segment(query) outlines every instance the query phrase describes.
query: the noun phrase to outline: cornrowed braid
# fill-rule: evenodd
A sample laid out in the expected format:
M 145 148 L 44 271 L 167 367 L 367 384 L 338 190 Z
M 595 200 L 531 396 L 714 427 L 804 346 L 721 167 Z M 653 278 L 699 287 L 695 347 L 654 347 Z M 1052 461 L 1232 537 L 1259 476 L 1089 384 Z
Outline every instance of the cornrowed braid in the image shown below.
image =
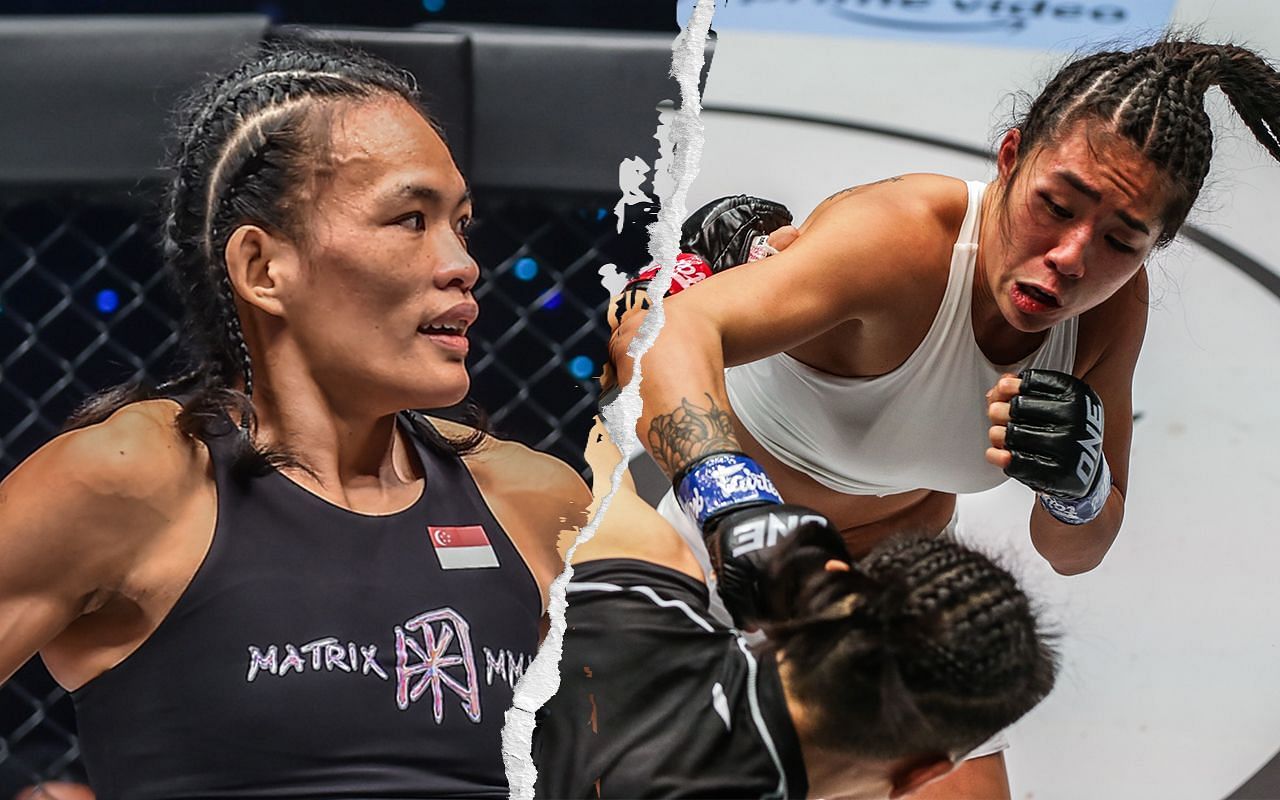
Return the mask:
M 232 70 L 197 87 L 178 108 L 160 243 L 171 284 L 184 305 L 183 338 L 187 361 L 182 378 L 165 383 L 165 391 L 182 390 L 178 427 L 186 434 L 200 439 L 225 433 L 226 411 L 238 409 L 242 427 L 236 443 L 235 472 L 240 477 L 263 473 L 273 466 L 302 466 L 284 450 L 259 450 L 252 440 L 256 419 L 251 399 L 255 386 L 255 375 L 225 261 L 226 243 L 239 226 L 250 223 L 295 239 L 301 232 L 299 193 L 312 178 L 328 147 L 323 108 L 337 102 L 360 102 L 379 96 L 398 98 L 412 105 L 439 133 L 440 127 L 421 107 L 416 81 L 407 73 L 365 53 L 324 42 L 282 39 L 267 43 Z M 155 396 L 147 390 L 116 388 L 90 399 L 67 423 L 76 428 L 101 421 L 125 403 Z M 483 439 L 482 432 L 460 442 L 444 438 L 430 425 L 415 419 L 415 426 L 435 451 L 448 456 L 475 448 Z M 472 407 L 469 420 L 483 429 L 482 414 Z
M 1124 136 L 1134 142 L 1147 143 L 1156 129 L 1155 124 L 1159 109 L 1159 105 L 1164 99 L 1166 82 L 1163 76 L 1157 73 L 1144 75 L 1135 84 L 1116 111 L 1114 126 Z
M 1060 71 L 1033 102 L 1026 116 L 1018 126 L 1023 133 L 1022 155 L 1033 144 L 1049 134 L 1063 117 L 1069 116 L 1077 105 L 1086 103 L 1100 91 L 1099 84 L 1107 78 L 1115 67 L 1128 61 L 1130 54 L 1123 52 L 1108 52 L 1099 54 L 1090 59 L 1080 59 Z
M 236 363 L 238 369 L 230 371 L 222 377 L 229 383 L 239 374 L 243 377 L 244 385 L 243 393 L 248 397 L 252 397 L 253 380 L 252 369 L 248 348 L 244 338 L 239 318 L 235 311 L 234 294 L 229 278 L 224 271 L 220 285 L 220 303 L 227 340 L 232 351 L 228 361 Z
M 1097 93 L 1091 99 L 1096 105 L 1097 111 L 1107 115 L 1114 125 L 1118 119 L 1125 119 L 1130 108 L 1140 109 L 1142 102 L 1141 88 L 1151 75 L 1152 54 L 1144 51 L 1130 52 L 1126 60 L 1113 68 L 1099 80 Z M 1088 108 L 1081 103 L 1076 110 L 1080 111 Z
M 1011 575 L 984 556 L 954 542 L 941 539 L 906 538 L 884 544 L 848 572 L 829 572 L 823 568 L 829 552 L 816 546 L 820 533 L 802 526 L 782 548 L 770 572 L 770 607 L 779 610 L 779 618 L 763 624 L 769 645 L 787 665 L 787 689 L 815 716 L 815 737 L 826 745 L 868 757 L 893 758 L 920 752 L 964 752 L 1019 718 L 1050 691 L 1056 670 L 1055 659 L 1028 600 Z

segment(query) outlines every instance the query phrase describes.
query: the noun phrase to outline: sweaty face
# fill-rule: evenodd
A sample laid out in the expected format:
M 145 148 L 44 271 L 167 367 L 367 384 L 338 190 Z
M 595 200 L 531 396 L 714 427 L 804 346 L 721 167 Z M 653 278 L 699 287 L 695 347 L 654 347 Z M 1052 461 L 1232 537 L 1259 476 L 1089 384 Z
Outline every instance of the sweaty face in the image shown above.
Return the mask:
M 1138 272 L 1160 234 L 1165 191 L 1159 171 L 1130 144 L 1108 133 L 1089 132 L 1083 123 L 1055 142 L 1030 152 L 1003 201 L 1003 222 L 983 259 L 987 285 L 1005 321 L 1022 332 L 1037 332 L 1089 310 L 1111 296 Z M 1016 144 L 1006 138 L 999 156 L 1000 176 L 1006 183 L 1015 163 Z
M 358 390 L 363 396 L 390 409 L 445 406 L 462 400 L 469 387 L 467 330 L 479 311 L 471 293 L 480 273 L 467 251 L 465 233 L 472 207 L 467 187 L 442 139 L 406 101 L 387 98 L 339 106 L 332 117 L 330 150 L 309 197 L 304 199 L 305 239 L 301 288 L 290 297 L 288 326 L 321 386 Z

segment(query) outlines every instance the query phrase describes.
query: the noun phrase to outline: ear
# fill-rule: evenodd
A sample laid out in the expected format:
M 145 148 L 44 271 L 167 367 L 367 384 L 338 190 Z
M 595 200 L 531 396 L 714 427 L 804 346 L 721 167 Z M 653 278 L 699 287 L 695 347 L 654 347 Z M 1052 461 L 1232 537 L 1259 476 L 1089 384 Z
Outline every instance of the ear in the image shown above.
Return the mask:
M 1007 183 L 1017 163 L 1018 150 L 1021 143 L 1021 131 L 1014 127 L 1004 135 L 998 150 L 997 159 L 998 173 L 1001 180 Z
M 925 785 L 946 775 L 954 769 L 955 763 L 944 755 L 932 755 L 904 764 L 893 771 L 890 775 L 891 790 L 888 797 L 892 800 L 911 794 Z
M 232 289 L 240 299 L 272 316 L 283 317 L 285 309 L 283 299 L 287 289 L 299 277 L 300 253 L 295 245 L 257 225 L 247 224 L 237 228 L 229 238 L 225 250 L 225 260 Z
M 836 559 L 829 559 L 824 565 L 824 570 L 830 572 L 847 572 L 851 571 L 851 567 L 849 563 Z

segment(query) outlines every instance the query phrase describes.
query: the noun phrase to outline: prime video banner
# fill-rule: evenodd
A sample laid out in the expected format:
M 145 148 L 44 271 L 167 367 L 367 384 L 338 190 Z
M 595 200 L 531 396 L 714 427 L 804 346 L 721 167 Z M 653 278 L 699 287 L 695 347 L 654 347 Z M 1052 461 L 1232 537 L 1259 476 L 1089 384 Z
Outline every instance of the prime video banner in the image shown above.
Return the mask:
M 1150 39 L 1168 24 L 1175 0 L 718 0 L 712 27 L 721 31 L 733 29 L 918 40 L 963 42 L 986 45 L 1070 50 L 1091 43 L 1120 39 Z M 677 17 L 682 26 L 687 20 L 696 0 L 677 0 Z

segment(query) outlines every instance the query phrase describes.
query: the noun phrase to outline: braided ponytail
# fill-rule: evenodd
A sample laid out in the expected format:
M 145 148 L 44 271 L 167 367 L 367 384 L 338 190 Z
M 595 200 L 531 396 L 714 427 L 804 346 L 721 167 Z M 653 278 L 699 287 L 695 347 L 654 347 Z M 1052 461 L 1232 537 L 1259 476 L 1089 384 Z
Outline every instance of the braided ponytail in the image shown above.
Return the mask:
M 775 563 L 770 586 L 778 618 L 763 626 L 772 648 L 788 666 L 788 689 L 812 714 L 816 741 L 866 757 L 892 758 L 921 753 L 963 754 L 1021 717 L 1050 692 L 1056 671 L 1055 658 L 1027 600 L 1010 574 L 981 554 L 945 539 L 910 538 L 892 541 L 846 571 L 825 571 L 829 550 L 815 545 L 815 531 L 804 527 L 794 534 Z
M 238 413 L 241 429 L 236 433 L 234 471 L 240 479 L 282 466 L 306 467 L 286 451 L 261 449 L 253 441 L 256 417 L 252 403 L 255 376 L 224 257 L 227 241 L 237 228 L 247 222 L 296 239 L 301 237 L 298 194 L 314 174 L 326 148 L 325 112 L 335 103 L 366 100 L 378 96 L 398 97 L 411 104 L 439 131 L 439 126 L 422 110 L 415 80 L 410 75 L 368 54 L 316 41 L 274 40 L 229 72 L 197 88 L 178 108 L 175 148 L 170 158 L 161 246 L 170 280 L 184 307 L 183 342 L 188 363 L 180 376 L 152 390 L 137 383 L 113 388 L 88 399 L 66 423 L 67 430 L 99 422 L 130 402 L 173 394 L 183 407 L 176 421 L 184 434 L 203 439 L 225 433 L 228 414 Z M 445 439 L 428 426 L 419 426 L 431 447 L 442 454 L 463 453 L 479 445 L 483 433 L 458 441 Z

